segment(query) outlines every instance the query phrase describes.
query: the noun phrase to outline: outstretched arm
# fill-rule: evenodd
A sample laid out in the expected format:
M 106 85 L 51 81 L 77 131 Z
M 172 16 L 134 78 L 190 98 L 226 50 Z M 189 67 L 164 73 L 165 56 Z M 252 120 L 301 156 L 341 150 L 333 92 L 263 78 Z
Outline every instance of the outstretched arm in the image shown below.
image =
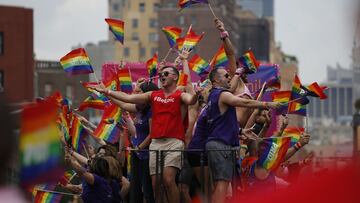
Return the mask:
M 113 97 L 110 97 L 110 99 L 113 103 L 117 105 L 122 109 L 131 113 L 135 113 L 137 112 L 136 105 L 134 104 L 126 103 L 119 100 Z
M 310 139 L 310 135 L 309 134 L 305 134 L 301 136 L 299 140 L 293 147 L 289 148 L 285 156 L 284 162 L 285 161 L 286 161 L 292 157 L 298 150 L 304 146 L 309 143 Z
M 91 87 L 100 93 L 102 93 L 108 97 L 111 98 L 111 97 L 119 100 L 123 102 L 135 104 L 144 104 L 149 102 L 150 100 L 150 98 L 152 91 L 140 94 L 132 94 L 130 95 L 123 92 L 117 91 L 113 91 L 104 87 L 103 85 L 98 85 L 100 86 Z
M 230 106 L 241 107 L 260 108 L 262 107 L 267 108 L 276 108 L 280 107 L 281 104 L 277 102 L 262 102 L 254 100 L 246 99 L 234 96 L 234 95 L 229 92 L 223 92 L 222 94 L 221 92 L 219 103 L 221 104 L 225 104 Z

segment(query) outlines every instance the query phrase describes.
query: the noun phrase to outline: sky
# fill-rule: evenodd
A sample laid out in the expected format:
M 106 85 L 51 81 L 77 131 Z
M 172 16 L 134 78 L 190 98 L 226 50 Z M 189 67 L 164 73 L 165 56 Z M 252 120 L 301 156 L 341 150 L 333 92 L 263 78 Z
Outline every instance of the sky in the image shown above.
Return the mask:
M 297 57 L 299 61 L 299 70 L 301 79 L 303 83 L 309 83 L 315 81 L 321 82 L 326 80 L 326 69 L 327 65 L 335 66 L 338 63 L 346 68 L 350 68 L 353 31 L 352 30 L 353 23 L 351 22 L 352 14 L 351 0 L 275 0 L 275 39 L 281 46 L 283 51 L 287 54 L 293 55 Z M 107 0 L 0 0 L 0 5 L 8 5 L 21 6 L 34 9 L 34 46 L 36 58 L 42 60 L 57 60 L 70 51 L 71 47 L 80 44 L 84 45 L 89 42 L 97 43 L 99 41 L 107 39 L 108 28 L 104 20 L 107 16 Z

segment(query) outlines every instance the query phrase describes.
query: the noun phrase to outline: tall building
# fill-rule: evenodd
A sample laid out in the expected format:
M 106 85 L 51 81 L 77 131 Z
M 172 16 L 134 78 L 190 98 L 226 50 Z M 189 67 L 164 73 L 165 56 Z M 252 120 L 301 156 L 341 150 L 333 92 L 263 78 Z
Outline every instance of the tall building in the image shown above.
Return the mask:
M 9 102 L 14 103 L 19 103 L 32 100 L 33 98 L 34 57 L 33 42 L 33 10 L 25 8 L 4 6 L 0 6 L 0 95 L 4 95 Z
M 272 0 L 237 0 L 236 3 L 241 6 L 243 10 L 249 10 L 253 12 L 254 14 L 260 18 L 267 17 L 273 17 L 274 15 L 274 1 Z

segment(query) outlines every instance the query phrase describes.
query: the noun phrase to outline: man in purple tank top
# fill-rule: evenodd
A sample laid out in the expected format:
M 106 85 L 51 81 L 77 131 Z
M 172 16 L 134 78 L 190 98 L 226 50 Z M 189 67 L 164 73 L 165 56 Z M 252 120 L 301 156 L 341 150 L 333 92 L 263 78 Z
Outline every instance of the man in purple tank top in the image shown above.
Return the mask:
M 235 96 L 229 92 L 231 78 L 228 72 L 223 68 L 215 68 L 209 73 L 209 78 L 212 83 L 213 88 L 210 93 L 208 100 L 207 119 L 209 128 L 208 130 L 209 134 L 206 145 L 206 149 L 209 157 L 208 162 L 212 177 L 215 183 L 215 190 L 212 197 L 212 202 L 224 202 L 228 186 L 233 177 L 233 175 L 235 160 L 234 153 L 230 150 L 239 145 L 239 126 L 237 120 L 235 107 L 260 108 L 278 108 L 281 103 L 273 102 L 263 102 L 241 98 Z

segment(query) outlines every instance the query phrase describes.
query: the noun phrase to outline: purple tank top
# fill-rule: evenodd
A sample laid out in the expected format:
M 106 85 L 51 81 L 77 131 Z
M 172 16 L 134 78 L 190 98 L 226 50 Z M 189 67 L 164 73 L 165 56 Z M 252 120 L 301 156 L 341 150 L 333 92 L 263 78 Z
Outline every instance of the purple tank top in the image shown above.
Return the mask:
M 219 107 L 219 100 L 221 93 L 228 90 L 221 88 L 213 88 L 210 93 L 208 100 L 207 118 L 209 129 L 209 133 L 208 137 L 207 142 L 212 141 L 219 141 L 227 145 L 234 146 L 239 146 L 239 140 L 238 136 L 239 130 L 239 126 L 237 120 L 235 107 L 231 106 L 228 106 L 228 109 L 221 115 Z
M 201 110 L 198 118 L 195 125 L 193 136 L 188 146 L 188 149 L 204 149 L 205 147 L 206 141 L 208 137 L 208 129 L 206 116 L 207 106 L 206 106 L 201 109 Z

